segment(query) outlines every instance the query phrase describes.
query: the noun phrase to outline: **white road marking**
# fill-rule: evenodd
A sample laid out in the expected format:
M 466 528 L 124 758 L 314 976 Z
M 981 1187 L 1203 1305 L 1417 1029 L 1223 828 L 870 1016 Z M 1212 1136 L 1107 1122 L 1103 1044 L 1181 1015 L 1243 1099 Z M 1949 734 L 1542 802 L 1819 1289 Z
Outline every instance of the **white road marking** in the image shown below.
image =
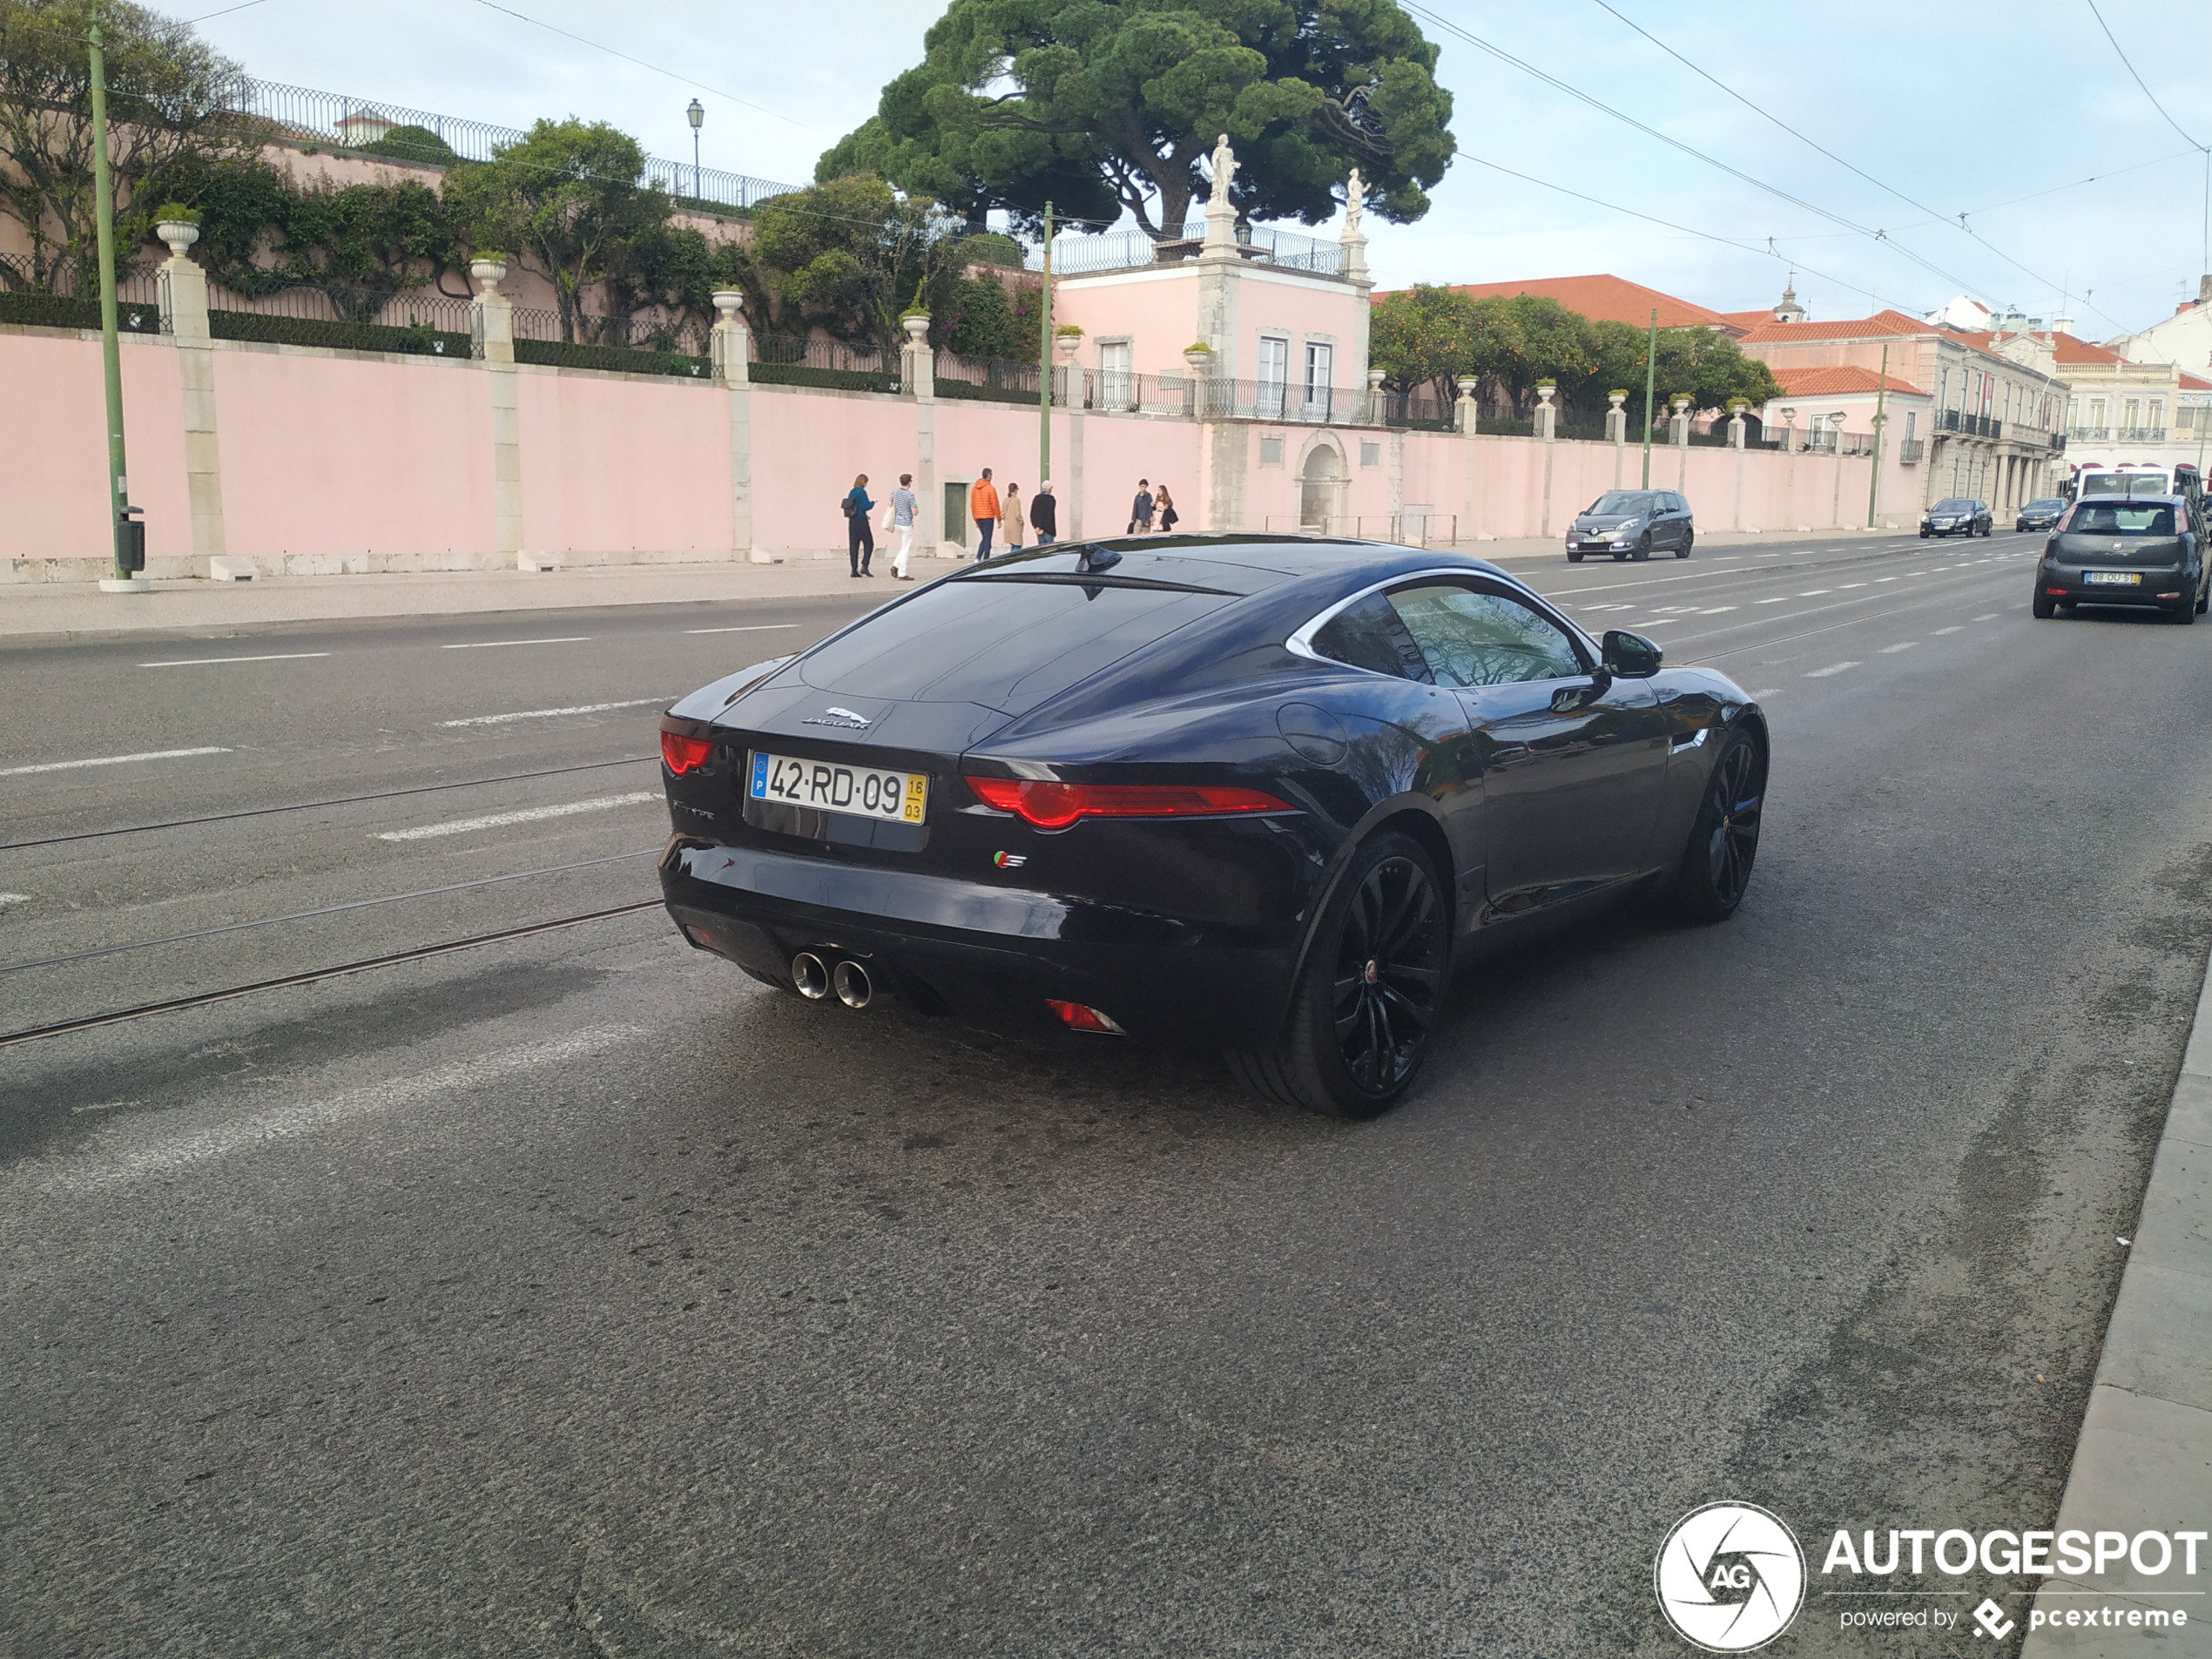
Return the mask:
M 1986 613 L 1969 619 L 1973 622 L 1978 622 L 1994 619 L 1998 618 L 2000 613 Z
M 289 660 L 305 660 L 328 657 L 331 653 L 325 651 L 305 653 L 291 653 L 195 659 L 173 659 L 143 663 L 137 664 L 142 668 L 164 668 L 172 666 L 209 665 Z
M 227 747 L 205 746 L 172 751 L 155 752 L 23 765 L 0 769 L 0 776 L 23 775 L 169 759 L 185 758 L 230 752 Z
M 277 1142 L 327 1130 L 448 1093 L 471 1094 L 518 1074 L 590 1055 L 646 1034 L 643 1027 L 621 1024 L 585 1028 L 557 1041 L 457 1062 L 415 1076 L 397 1078 L 314 1101 L 305 1101 L 221 1119 L 210 1127 L 183 1131 L 133 1151 L 107 1155 L 96 1141 L 91 1155 L 57 1173 L 48 1190 L 78 1190 L 113 1188 L 141 1178 L 158 1177 L 233 1153 L 253 1150 Z
M 1900 579 L 1899 577 L 1892 576 L 1875 579 L 1878 583 L 1893 582 Z
M 1839 590 L 1849 590 L 1864 587 L 1870 584 L 1863 582 L 1850 583 L 1839 584 Z
M 1959 625 L 1952 625 L 1933 631 L 1933 637 L 1942 637 L 1956 633 L 1962 631 Z
M 1788 602 L 1788 597 L 1784 596 L 1768 598 L 1755 602 L 1759 604 L 1764 604 Z
M 1823 669 L 1811 671 L 1804 675 L 1805 678 L 1825 678 L 1838 674 L 1860 664 L 1855 661 L 1844 661 Z
M 526 719 L 593 713 L 668 703 L 671 699 L 664 696 L 619 701 L 464 718 L 440 722 L 442 726 L 449 728 L 501 724 Z
M 503 640 L 450 644 L 441 647 L 447 650 L 493 648 L 510 646 L 541 645 L 563 643 L 587 643 L 592 637 L 577 636 L 515 640 Z
M 794 628 L 799 625 L 793 624 L 755 624 L 691 630 L 683 631 L 688 635 L 718 634 L 746 631 L 773 631 Z
M 1830 593 L 1832 590 L 1814 590 L 1803 591 L 1796 596 L 1800 597 L 1816 597 Z
M 19 903 L 30 902 L 32 895 L 16 893 L 0 893 L 0 906 Z
M 1721 614 L 1734 610 L 1739 607 L 1733 605 L 1723 605 L 1706 609 L 1698 614 L 1709 616 Z
M 479 830 L 604 810 L 664 799 L 660 791 L 642 791 L 576 802 L 476 817 L 375 834 L 375 839 L 389 842 L 401 842 L 462 833 Z
M 1779 694 L 1781 688 L 1769 688 L 1752 691 L 1749 694 L 1753 700 L 1762 700 Z
M 1881 648 L 1882 654 L 1895 654 L 1912 648 L 1919 642 L 1914 641 L 1905 641 Z

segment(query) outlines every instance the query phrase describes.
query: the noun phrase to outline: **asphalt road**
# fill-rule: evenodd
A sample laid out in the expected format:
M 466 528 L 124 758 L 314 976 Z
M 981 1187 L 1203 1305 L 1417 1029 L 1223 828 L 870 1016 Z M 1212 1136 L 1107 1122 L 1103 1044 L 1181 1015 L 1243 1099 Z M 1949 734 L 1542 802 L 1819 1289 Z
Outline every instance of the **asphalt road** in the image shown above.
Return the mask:
M 1854 538 L 1625 565 L 1514 562 L 1595 628 L 1628 625 L 1731 673 L 1768 706 L 1777 747 L 1760 867 L 1740 914 L 1712 929 L 1621 914 L 1465 982 L 1424 1085 L 1385 1120 L 1348 1127 L 1258 1105 L 1209 1060 L 1082 1039 L 1034 1044 L 800 1004 L 683 947 L 653 908 L 0 1049 L 0 1652 L 14 1654 L 1515 1655 L 1680 1653 L 1651 1602 L 1651 1553 L 1678 1514 L 1716 1497 L 1764 1502 L 1817 1551 L 1833 1527 L 2048 1526 L 2212 933 L 2211 631 L 2132 619 L 2028 620 L 2029 537 L 1959 543 Z M 855 610 L 841 600 L 302 626 L 152 641 L 0 644 L 0 1034 L 651 900 L 655 705 L 717 673 L 799 645 Z M 1842 1635 L 1818 1583 L 1778 1653 L 1918 1652 L 1912 1636 Z

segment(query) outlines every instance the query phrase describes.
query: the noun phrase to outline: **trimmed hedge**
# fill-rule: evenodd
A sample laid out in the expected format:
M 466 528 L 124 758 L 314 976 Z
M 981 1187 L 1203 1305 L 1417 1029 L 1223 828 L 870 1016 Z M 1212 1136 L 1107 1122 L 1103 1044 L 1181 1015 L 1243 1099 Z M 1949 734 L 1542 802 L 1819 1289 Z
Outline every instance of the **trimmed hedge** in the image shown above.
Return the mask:
M 428 326 L 402 327 L 297 318 L 254 313 L 216 309 L 209 311 L 210 332 L 214 338 L 361 351 L 469 358 L 472 346 L 469 334 L 435 330 Z
M 939 398 L 1001 402 L 1035 407 L 1039 401 L 1038 391 L 980 384 L 960 380 L 937 379 L 934 384 Z
M 34 326 L 98 330 L 102 326 L 101 306 L 98 300 L 29 291 L 0 289 L 0 322 Z M 118 308 L 119 331 L 130 333 L 159 333 L 158 307 L 144 304 L 119 304 Z
M 671 351 L 643 350 L 608 346 L 517 339 L 513 345 L 516 362 L 636 374 L 653 374 L 681 378 L 705 378 L 711 372 L 710 359 Z
M 896 374 L 874 371 L 842 370 L 812 367 L 805 364 L 777 364 L 756 362 L 750 365 L 748 379 L 754 383 L 793 385 L 878 393 L 892 393 L 899 390 L 899 378 Z

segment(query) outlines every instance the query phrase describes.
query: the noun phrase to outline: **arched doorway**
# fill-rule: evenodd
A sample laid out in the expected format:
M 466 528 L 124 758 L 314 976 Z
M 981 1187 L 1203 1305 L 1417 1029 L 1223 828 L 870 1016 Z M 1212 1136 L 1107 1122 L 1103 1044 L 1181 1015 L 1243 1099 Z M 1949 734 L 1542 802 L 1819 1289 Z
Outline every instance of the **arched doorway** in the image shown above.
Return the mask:
M 1332 519 L 1342 516 L 1342 499 L 1345 475 L 1343 457 L 1333 445 L 1325 441 L 1318 442 L 1304 461 L 1300 474 L 1300 528 L 1326 534 Z

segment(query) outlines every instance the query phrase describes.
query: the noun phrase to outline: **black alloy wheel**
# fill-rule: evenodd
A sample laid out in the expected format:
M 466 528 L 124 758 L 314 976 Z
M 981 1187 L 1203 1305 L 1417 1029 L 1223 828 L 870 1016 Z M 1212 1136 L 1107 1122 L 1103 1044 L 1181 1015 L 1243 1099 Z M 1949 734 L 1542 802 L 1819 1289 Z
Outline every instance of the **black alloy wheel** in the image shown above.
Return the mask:
M 1284 1036 L 1269 1049 L 1231 1053 L 1231 1068 L 1250 1088 L 1282 1103 L 1348 1118 L 1370 1118 L 1388 1108 L 1408 1089 L 1420 1069 L 1447 988 L 1449 944 L 1446 903 L 1429 856 L 1410 836 L 1386 832 L 1361 846 L 1325 908 L 1292 998 Z
M 1690 555 L 1694 543 L 1694 531 L 1685 531 L 1682 543 L 1675 556 L 1679 559 L 1687 559 Z
M 1567 550 L 1567 559 L 1571 563 L 1578 563 L 1581 562 L 1583 556 L 1582 551 L 1578 548 Z
M 1674 907 L 1689 920 L 1711 922 L 1726 919 L 1737 908 L 1748 887 L 1758 845 L 1767 777 L 1767 759 L 1762 744 L 1741 730 L 1724 739 L 1673 884 Z
M 1640 539 L 1634 551 L 1634 558 L 1639 562 L 1649 560 L 1652 548 L 1652 538 L 1648 529 Z

